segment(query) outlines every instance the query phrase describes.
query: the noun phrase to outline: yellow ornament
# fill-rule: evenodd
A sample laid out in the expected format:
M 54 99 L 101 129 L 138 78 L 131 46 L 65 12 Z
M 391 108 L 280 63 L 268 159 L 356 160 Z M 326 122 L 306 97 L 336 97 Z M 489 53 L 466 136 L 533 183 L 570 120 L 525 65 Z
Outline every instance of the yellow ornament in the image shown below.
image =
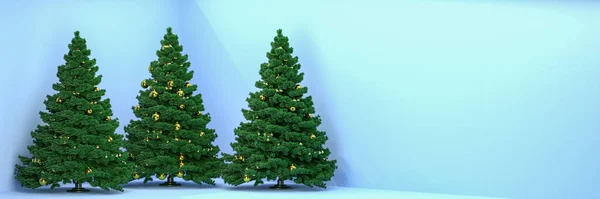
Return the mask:
M 91 168 L 87 168 L 85 171 L 85 174 L 88 174 L 92 172 L 92 169 Z
M 297 168 L 293 165 L 295 164 L 292 164 L 290 167 L 290 171 L 294 170 L 295 169 Z
M 244 179 L 242 179 L 246 182 L 249 182 L 251 180 L 248 175 L 244 175 Z
M 185 109 L 185 105 L 184 104 L 180 104 L 179 107 L 179 109 L 183 109 L 181 110 Z
M 59 97 L 57 98 L 56 99 L 57 104 L 58 103 L 62 103 L 64 101 Z
M 160 117 L 160 116 L 156 111 L 152 116 L 152 117 L 154 121 L 158 121 Z
M 177 92 L 177 94 L 181 97 L 185 96 L 184 95 L 184 93 L 180 88 Z
M 184 156 L 182 155 L 180 155 L 179 158 L 180 161 L 183 161 L 184 160 Z
M 302 88 L 300 84 L 296 84 L 296 88 L 295 86 L 296 89 L 301 89 Z
M 204 132 L 200 132 L 200 136 L 204 136 L 206 134 Z
M 180 162 L 179 165 L 180 168 L 184 166 L 184 163 L 182 162 Z
M 186 87 L 190 87 L 192 85 L 188 82 L 186 82 L 184 86 Z
M 39 179 L 39 181 L 40 185 L 44 186 L 45 184 L 46 186 L 47 182 L 44 178 L 43 178 Z
M 135 107 L 135 110 L 139 110 L 141 107 L 139 104 Z
M 307 116 L 308 118 L 312 118 L 312 114 L 308 114 Z
M 155 90 L 154 90 L 150 93 L 150 97 L 154 98 L 158 96 L 158 92 Z
M 151 73 L 153 69 L 151 65 L 148 67 L 148 71 Z
M 137 173 L 134 173 L 133 176 L 134 179 L 139 179 L 140 177 L 141 176 Z
M 310 137 L 310 139 L 315 139 L 316 137 L 313 133 Z
M 265 96 L 261 95 L 260 96 L 260 100 L 264 101 L 266 98 Z
M 94 92 L 98 92 L 99 90 L 99 88 L 98 87 L 94 87 Z
M 167 48 L 170 48 L 172 46 L 170 45 L 163 45 L 162 48 L 163 50 Z
M 198 116 L 202 115 L 202 113 L 203 112 L 199 111 L 197 113 Z
M 148 137 L 144 140 L 147 142 L 149 142 L 149 138 Z
M 143 80 L 141 83 L 141 87 L 144 88 L 148 88 L 148 84 L 147 84 L 146 80 Z
M 179 138 L 175 137 L 174 139 L 175 141 L 179 141 Z
M 178 171 L 177 173 L 177 177 L 182 178 L 183 178 L 184 174 L 182 171 Z
M 162 180 L 166 179 L 166 174 L 159 174 L 158 177 L 161 181 Z
M 174 129 L 177 131 L 181 129 L 181 126 L 177 121 L 174 126 Z
M 174 84 L 175 83 L 171 80 L 169 80 L 167 85 L 170 87 L 172 87 Z
M 113 139 L 110 135 L 107 140 L 108 142 L 112 142 L 113 140 Z
M 90 109 L 89 109 L 85 112 L 88 114 L 92 114 L 94 112 Z
M 112 120 L 111 119 L 111 117 L 110 116 L 106 116 L 105 120 L 106 119 L 108 121 Z
M 289 110 L 292 111 L 296 111 L 296 108 L 294 107 L 290 107 Z

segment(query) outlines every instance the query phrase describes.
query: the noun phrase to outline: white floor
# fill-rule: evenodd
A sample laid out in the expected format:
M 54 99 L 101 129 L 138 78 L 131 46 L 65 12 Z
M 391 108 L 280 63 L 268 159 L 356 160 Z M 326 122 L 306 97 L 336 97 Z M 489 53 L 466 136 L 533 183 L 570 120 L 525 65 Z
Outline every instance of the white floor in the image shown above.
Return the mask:
M 63 187 L 52 190 L 47 189 L 25 190 L 21 190 L 17 192 L 8 192 L 0 193 L 0 198 L 5 199 L 39 199 L 78 198 L 100 198 L 123 199 L 131 198 L 148 199 L 199 199 L 197 198 L 214 199 L 250 198 L 273 199 L 329 199 L 333 198 L 354 199 L 363 199 L 371 197 L 375 197 L 378 199 L 499 199 L 497 198 L 436 194 L 395 191 L 376 190 L 355 188 L 329 187 L 326 190 L 318 188 L 312 189 L 303 186 L 289 184 L 294 188 L 287 190 L 272 190 L 268 188 L 272 184 L 267 184 L 256 187 L 250 185 L 243 185 L 236 187 L 227 186 L 220 183 L 216 186 L 200 185 L 185 183 L 180 187 L 161 187 L 157 185 L 161 182 L 151 182 L 147 184 L 137 183 L 126 185 L 125 192 L 109 191 L 86 187 L 92 192 L 84 193 L 67 193 L 66 190 L 70 189 L 72 185 L 67 185 Z

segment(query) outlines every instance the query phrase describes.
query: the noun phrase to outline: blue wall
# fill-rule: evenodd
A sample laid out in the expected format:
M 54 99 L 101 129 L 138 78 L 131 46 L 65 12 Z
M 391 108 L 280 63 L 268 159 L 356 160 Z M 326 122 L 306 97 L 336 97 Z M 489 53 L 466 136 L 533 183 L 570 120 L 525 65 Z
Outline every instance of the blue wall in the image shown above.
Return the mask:
M 196 71 L 194 83 L 198 84 L 214 121 L 210 124 L 221 134 L 217 142 L 227 152 L 231 151 L 227 144 L 233 140 L 232 130 L 243 120 L 239 110 L 246 105 L 245 99 L 259 77 L 257 72 L 277 28 L 282 28 L 289 37 L 306 74 L 305 82 L 325 123 L 321 127 L 329 133 L 329 146 L 341 165 L 331 185 L 429 192 L 524 198 L 599 198 L 595 185 L 600 182 L 600 159 L 595 152 L 599 150 L 600 110 L 600 26 L 600 4 L 578 2 L 574 3 L 514 2 L 497 3 L 490 1 L 368 1 L 314 0 L 292 1 L 257 0 L 249 1 L 217 0 L 178 1 L 178 5 L 164 1 L 57 1 L 53 3 L 1 3 L 0 23 L 9 30 L 0 33 L 4 48 L 0 48 L 5 72 L 1 74 L 0 106 L 4 112 L 0 116 L 3 139 L 15 145 L 1 145 L 0 149 L 12 157 L 25 152 L 24 145 L 30 143 L 29 133 L 39 121 L 37 111 L 43 109 L 44 96 L 51 92 L 49 85 L 56 80 L 54 74 L 74 30 L 79 29 L 88 42 L 105 78 L 103 84 L 123 125 L 133 116 L 129 108 L 134 104 L 140 80 L 148 76 L 146 70 L 166 26 L 172 26 L 179 35 Z M 11 173 L 16 157 L 0 163 L 0 190 L 14 183 Z

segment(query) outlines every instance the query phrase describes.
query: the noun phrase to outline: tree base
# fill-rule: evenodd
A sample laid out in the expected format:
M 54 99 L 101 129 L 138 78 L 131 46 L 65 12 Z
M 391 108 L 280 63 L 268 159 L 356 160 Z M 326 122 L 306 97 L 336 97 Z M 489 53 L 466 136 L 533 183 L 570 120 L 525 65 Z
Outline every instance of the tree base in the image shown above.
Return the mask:
M 286 185 L 275 185 L 268 188 L 273 189 L 282 190 L 287 189 L 291 189 L 291 187 Z
M 164 183 L 159 185 L 160 186 L 165 186 L 170 187 L 181 186 L 181 184 L 175 182 L 173 178 L 172 177 L 168 177 L 167 180 L 168 181 Z
M 83 188 L 72 188 L 74 189 L 67 190 L 67 192 L 74 193 L 79 193 L 90 192 L 90 190 Z

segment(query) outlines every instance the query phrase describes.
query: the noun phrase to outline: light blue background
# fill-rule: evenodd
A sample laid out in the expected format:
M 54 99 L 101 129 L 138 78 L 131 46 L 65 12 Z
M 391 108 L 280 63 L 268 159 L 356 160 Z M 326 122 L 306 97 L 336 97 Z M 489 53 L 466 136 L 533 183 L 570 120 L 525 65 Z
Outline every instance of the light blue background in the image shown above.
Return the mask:
M 0 163 L 0 191 L 11 191 L 19 186 L 11 177 L 17 154 L 27 154 L 25 146 L 32 142 L 29 133 L 39 122 L 38 111 L 45 108 L 42 102 L 52 90 L 50 84 L 57 81 L 55 74 L 75 30 L 81 30 L 104 77 L 102 85 L 113 102 L 113 110 L 124 126 L 133 116 L 130 107 L 135 104 L 140 81 L 148 77 L 147 66 L 153 60 L 166 27 L 171 26 L 180 39 L 196 73 L 193 83 L 199 84 L 207 110 L 213 117 L 212 125 L 220 135 L 217 142 L 226 152 L 230 152 L 229 142 L 233 141 L 233 129 L 243 120 L 240 109 L 247 106 L 245 100 L 259 76 L 258 71 L 277 29 L 282 27 L 306 72 L 305 84 L 316 101 L 316 108 L 324 122 L 321 127 L 330 137 L 328 144 L 339 161 L 339 168 L 332 185 L 355 187 L 488 196 L 526 198 L 599 198 L 600 166 L 600 122 L 600 4 L 584 1 L 565 3 L 538 1 L 492 1 L 308 0 L 287 1 L 261 0 L 244 1 L 240 0 L 155 1 L 147 0 L 66 0 L 54 1 L 0 0 L 0 77 L 1 135 L 4 142 L 0 147 L 3 157 Z

